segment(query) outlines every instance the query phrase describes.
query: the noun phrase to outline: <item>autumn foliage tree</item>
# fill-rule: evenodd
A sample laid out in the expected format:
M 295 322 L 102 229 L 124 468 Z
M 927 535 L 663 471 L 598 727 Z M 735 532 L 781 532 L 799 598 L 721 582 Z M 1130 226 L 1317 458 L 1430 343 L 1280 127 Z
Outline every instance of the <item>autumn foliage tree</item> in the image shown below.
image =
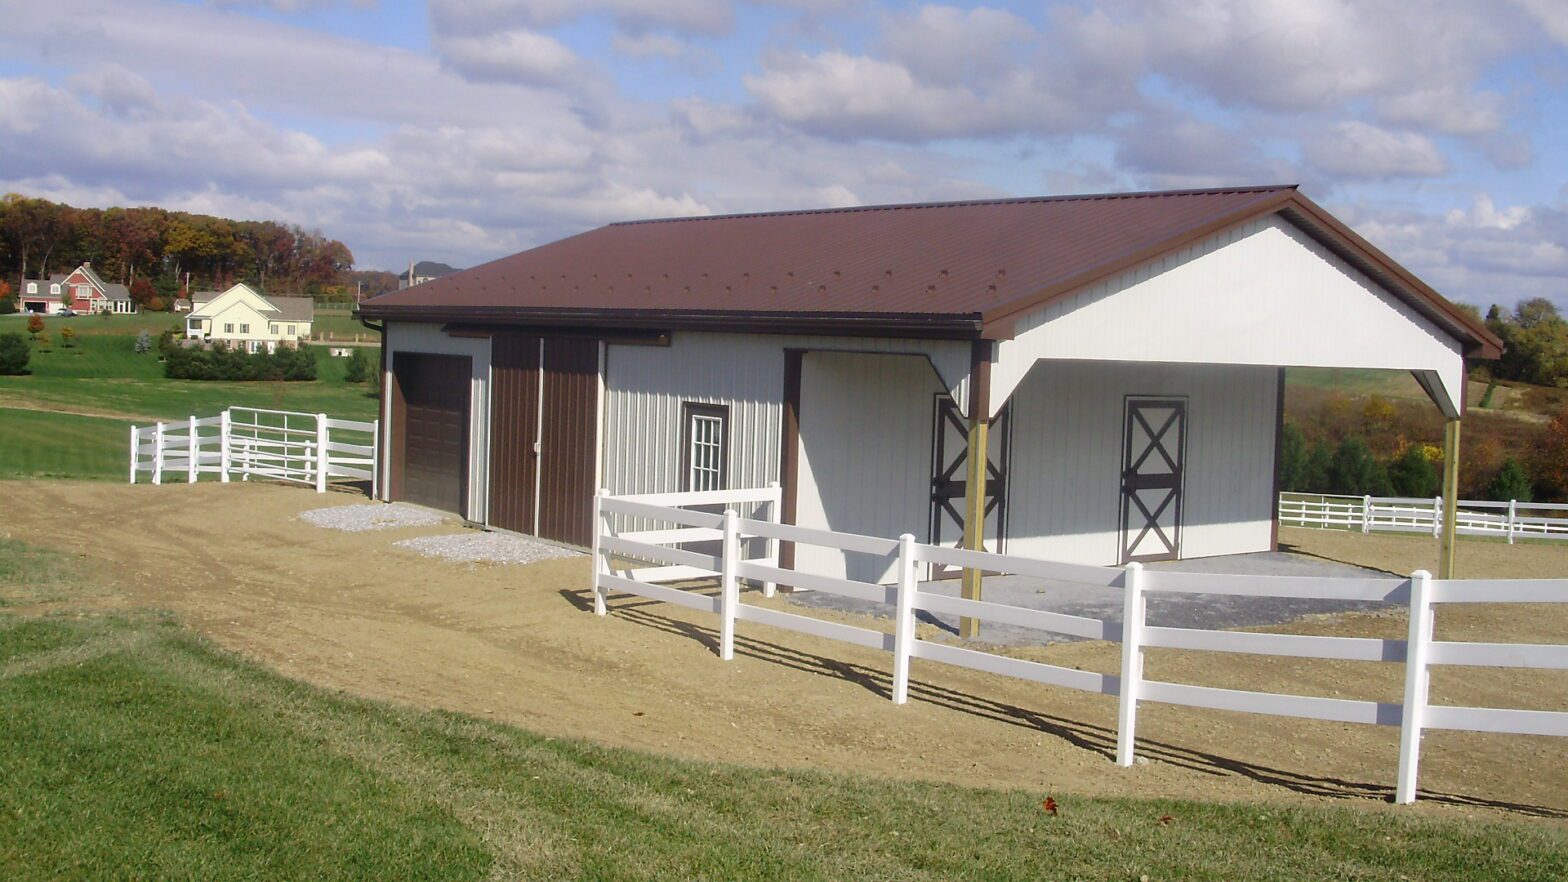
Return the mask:
M 83 209 L 12 193 L 0 198 L 0 275 L 35 278 L 89 261 L 105 279 L 133 286 L 143 278 L 165 286 L 164 296 L 183 284 L 188 271 L 195 284 L 216 288 L 244 280 L 272 293 L 351 296 L 347 273 L 353 266 L 352 252 L 341 242 L 327 238 L 322 232 L 271 221 L 244 221 L 150 207 Z

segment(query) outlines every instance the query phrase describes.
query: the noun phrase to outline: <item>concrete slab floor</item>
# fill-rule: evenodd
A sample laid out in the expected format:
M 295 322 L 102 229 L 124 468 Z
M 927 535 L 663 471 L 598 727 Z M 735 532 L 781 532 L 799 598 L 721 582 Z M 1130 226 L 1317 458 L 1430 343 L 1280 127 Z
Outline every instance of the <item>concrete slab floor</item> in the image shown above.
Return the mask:
M 1221 595 L 1150 595 L 1148 610 L 1148 624 L 1175 627 L 1221 629 L 1278 624 L 1308 615 L 1389 608 L 1390 604 L 1265 597 L 1252 598 Z M 1118 622 L 1122 621 L 1123 597 L 1119 590 L 1068 582 L 1008 575 L 985 577 L 981 591 L 985 601 Z M 1396 577 L 1379 571 L 1288 552 L 1257 553 L 1149 564 L 1147 568 L 1187 572 L 1289 576 Z M 1037 645 L 1073 641 L 1079 638 L 985 621 L 976 642 L 997 645 Z M 815 591 L 790 593 L 789 602 L 808 608 L 828 609 L 891 617 L 893 610 L 889 605 Z M 958 618 L 919 610 L 918 620 L 935 625 L 957 639 Z M 921 590 L 951 596 L 960 595 L 959 579 L 922 583 Z

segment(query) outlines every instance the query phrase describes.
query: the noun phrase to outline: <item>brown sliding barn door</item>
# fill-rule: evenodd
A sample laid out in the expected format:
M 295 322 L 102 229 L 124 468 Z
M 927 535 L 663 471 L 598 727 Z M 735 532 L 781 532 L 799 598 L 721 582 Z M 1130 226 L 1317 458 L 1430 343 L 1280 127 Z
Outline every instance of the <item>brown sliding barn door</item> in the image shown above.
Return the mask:
M 401 465 L 394 473 L 393 497 L 466 516 L 467 497 L 470 383 L 472 372 L 471 358 L 466 357 L 412 353 L 396 353 L 393 366 L 395 386 L 393 443 L 398 446 L 393 462 Z
M 590 545 L 596 456 L 599 344 L 595 339 L 552 338 L 521 334 L 499 334 L 492 338 L 491 452 L 489 522 L 492 526 L 577 545 Z
M 1120 557 L 1122 562 L 1172 560 L 1180 557 L 1185 458 L 1186 399 L 1128 397 L 1126 401 L 1121 483 Z
M 591 339 L 546 338 L 543 342 L 544 392 L 540 431 L 540 503 L 538 536 L 585 547 L 591 543 L 592 500 L 595 480 L 598 395 L 599 341 Z
M 935 397 L 933 449 L 933 474 L 931 485 L 930 542 L 936 545 L 959 546 L 963 540 L 968 442 L 968 424 L 950 396 L 943 394 Z M 1006 512 L 1011 402 L 1008 403 L 993 422 L 988 433 L 987 474 L 983 544 L 988 551 L 1003 551 L 1003 539 L 1006 523 Z M 960 570 L 933 563 L 930 578 L 956 578 Z
M 489 524 L 520 533 L 536 533 L 535 513 L 538 484 L 538 445 L 541 340 L 533 336 L 508 334 L 495 336 L 492 342 L 491 466 L 490 471 Z

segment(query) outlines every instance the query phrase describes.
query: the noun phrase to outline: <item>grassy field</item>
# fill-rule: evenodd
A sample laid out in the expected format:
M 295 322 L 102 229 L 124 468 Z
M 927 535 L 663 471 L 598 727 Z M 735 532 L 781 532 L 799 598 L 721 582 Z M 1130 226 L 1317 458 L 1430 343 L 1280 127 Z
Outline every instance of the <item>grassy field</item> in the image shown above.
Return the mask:
M 125 421 L 120 419 L 0 407 L 0 478 L 50 478 L 127 479 L 128 433 Z
M 1044 795 L 691 763 L 534 734 L 460 715 L 410 711 L 331 694 L 274 675 L 214 649 L 167 618 L 152 615 L 24 617 L 0 613 L 0 704 L 7 708 L 7 736 L 0 740 L 0 860 L 9 880 L 150 878 L 643 879 L 1039 879 L 1560 878 L 1568 869 L 1568 835 L 1556 826 L 1425 818 L 1403 812 L 1061 797 L 1055 815 L 1044 810 Z M 0 607 L 70 591 L 70 564 L 12 543 L 0 548 Z
M 166 314 L 143 314 L 131 316 L 48 318 L 46 331 L 54 339 L 51 348 L 34 347 L 29 375 L 0 377 L 0 476 L 123 478 L 127 425 L 214 414 L 230 405 L 328 413 L 344 419 L 374 419 L 379 407 L 363 384 L 348 384 L 343 379 L 348 360 L 328 357 L 318 346 L 318 380 L 313 382 L 234 382 L 169 380 L 155 351 L 137 354 L 134 350 L 135 336 L 144 328 L 155 336 L 177 319 Z M 0 333 L 24 329 L 20 319 L 0 316 Z M 58 331 L 67 325 L 78 330 L 73 346 L 63 347 Z M 375 362 L 380 352 L 372 348 L 365 351 Z

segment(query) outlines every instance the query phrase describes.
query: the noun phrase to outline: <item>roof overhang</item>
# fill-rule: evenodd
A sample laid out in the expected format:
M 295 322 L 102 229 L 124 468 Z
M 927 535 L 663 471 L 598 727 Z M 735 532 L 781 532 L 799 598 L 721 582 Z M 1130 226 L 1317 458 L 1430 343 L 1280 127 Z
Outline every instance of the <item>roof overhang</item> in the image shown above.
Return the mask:
M 979 315 L 856 313 L 805 313 L 714 311 L 573 309 L 553 308 L 396 306 L 368 301 L 359 305 L 357 315 L 366 319 L 409 322 L 512 325 L 522 327 L 596 327 L 622 329 L 691 330 L 718 332 L 884 337 L 923 339 L 976 339 L 982 337 L 982 321 Z

